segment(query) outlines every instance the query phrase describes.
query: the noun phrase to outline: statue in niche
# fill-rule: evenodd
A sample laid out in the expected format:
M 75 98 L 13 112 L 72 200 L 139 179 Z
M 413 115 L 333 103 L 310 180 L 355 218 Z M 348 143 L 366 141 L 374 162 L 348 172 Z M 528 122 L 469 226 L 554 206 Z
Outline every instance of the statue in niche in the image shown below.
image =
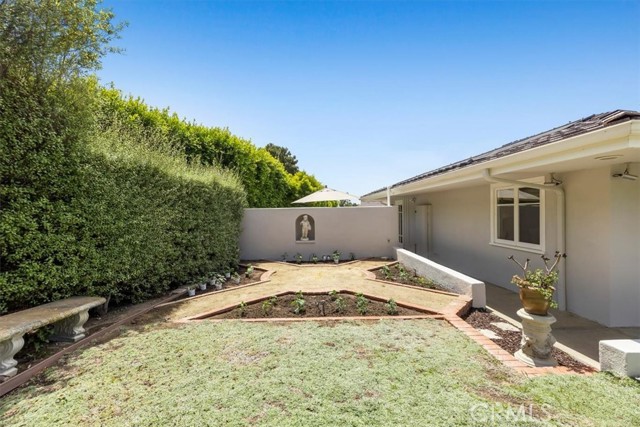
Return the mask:
M 309 233 L 312 229 L 311 223 L 308 219 L 308 215 L 304 214 L 302 220 L 300 223 L 301 231 L 301 239 L 299 240 L 308 241 L 309 239 Z

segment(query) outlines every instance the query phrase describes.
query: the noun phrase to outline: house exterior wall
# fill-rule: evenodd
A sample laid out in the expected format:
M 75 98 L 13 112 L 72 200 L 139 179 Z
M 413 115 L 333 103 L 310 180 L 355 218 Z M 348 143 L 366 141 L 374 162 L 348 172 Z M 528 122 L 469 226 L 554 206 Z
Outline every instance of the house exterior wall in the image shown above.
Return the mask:
M 612 173 L 621 171 L 619 165 L 566 173 L 561 176 L 565 193 L 565 251 L 568 257 L 559 264 L 566 274 L 566 309 L 579 315 L 609 326 L 640 326 L 640 222 L 640 180 L 632 181 L 612 177 Z M 413 250 L 416 236 L 412 235 L 413 206 L 430 204 L 431 222 L 430 251 L 427 258 L 480 280 L 516 291 L 517 287 L 510 283 L 511 277 L 520 272 L 518 267 L 506 258 L 512 254 L 519 260 L 530 258 L 532 268 L 541 268 L 540 254 L 519 249 L 501 247 L 491 244 L 491 184 L 433 192 L 402 198 L 405 214 L 405 249 Z M 549 257 L 557 250 L 558 240 L 557 195 L 551 191 L 545 191 L 544 201 L 545 223 L 545 252 Z M 634 162 L 628 166 L 631 174 L 640 175 L 640 164 Z M 562 283 L 556 297 L 563 302 Z
M 519 272 L 518 267 L 506 258 L 512 255 L 521 260 L 531 257 L 533 266 L 541 266 L 535 262 L 541 255 L 520 250 L 491 245 L 490 227 L 491 221 L 491 185 L 487 183 L 479 186 L 430 193 L 415 196 L 415 202 L 405 198 L 404 202 L 407 215 L 407 235 L 405 248 L 412 250 L 414 240 L 418 237 L 412 235 L 413 226 L 411 213 L 414 205 L 431 204 L 431 224 L 430 251 L 428 258 L 468 275 L 515 291 L 518 288 L 510 283 L 511 277 Z M 546 254 L 552 254 L 556 251 L 555 196 L 552 192 L 545 196 L 546 225 L 545 230 Z
M 613 326 L 640 326 L 640 180 L 633 181 L 617 178 L 610 178 L 611 210 L 611 229 L 610 252 L 611 267 L 610 272 L 611 295 L 609 303 L 610 315 L 609 323 Z M 640 176 L 640 163 L 629 164 L 630 173 Z
M 346 207 L 344 208 L 290 208 L 268 209 L 246 209 L 242 223 L 242 232 L 240 238 L 240 257 L 244 260 L 254 260 L 261 259 L 280 260 L 284 253 L 288 253 L 288 260 L 292 260 L 295 253 L 301 253 L 305 262 L 314 254 L 320 256 L 329 255 L 335 250 L 341 251 L 343 259 L 348 259 L 352 251 L 357 258 L 376 257 L 394 257 L 398 239 L 397 210 L 392 207 Z M 300 226 L 297 220 L 304 213 L 314 219 L 314 241 L 296 241 L 296 232 Z
M 609 191 L 610 183 L 609 169 L 604 167 L 596 170 L 584 170 L 563 175 L 566 198 L 566 225 L 567 281 L 569 285 L 567 290 L 568 310 L 603 324 L 609 324 L 609 304 L 611 264 L 610 260 L 611 202 Z
M 613 172 L 619 171 L 620 167 L 606 167 L 575 172 L 564 175 L 567 198 L 567 252 L 570 257 L 567 273 L 569 310 L 578 314 L 609 326 L 640 326 L 640 180 L 632 181 L 612 177 Z M 640 168 L 637 163 L 629 165 L 630 172 L 637 175 Z

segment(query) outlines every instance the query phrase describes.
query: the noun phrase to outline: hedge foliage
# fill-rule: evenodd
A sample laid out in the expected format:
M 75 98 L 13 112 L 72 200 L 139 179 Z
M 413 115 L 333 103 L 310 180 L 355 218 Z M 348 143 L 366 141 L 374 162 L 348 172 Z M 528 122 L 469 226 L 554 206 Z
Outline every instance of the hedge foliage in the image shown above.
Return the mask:
M 125 97 L 114 88 L 101 90 L 103 124 L 109 125 L 109 120 L 118 119 L 125 123 L 136 124 L 160 133 L 184 151 L 188 159 L 198 158 L 204 165 L 214 165 L 235 170 L 246 190 L 249 207 L 287 207 L 295 200 L 323 188 L 322 184 L 312 175 L 300 170 L 293 175 L 288 173 L 282 163 L 274 158 L 266 149 L 257 147 L 249 141 L 233 135 L 227 128 L 212 128 L 185 121 L 167 109 L 160 109 L 149 107 L 139 98 Z
M 70 104 L 57 92 L 33 93 L 27 84 L 21 85 L 0 85 L 0 127 L 2 184 L 0 188 L 0 312 L 18 309 L 74 295 L 111 295 L 115 301 L 139 301 L 195 279 L 210 271 L 222 271 L 237 265 L 240 223 L 246 202 L 245 191 L 234 173 L 194 163 L 188 164 L 181 153 L 170 152 L 170 142 L 160 133 L 113 121 L 108 127 L 101 126 L 98 133 L 65 120 L 78 120 L 78 114 L 69 114 Z M 86 85 L 84 99 L 91 99 L 91 89 Z
M 271 155 L 223 129 L 211 129 L 182 121 L 165 110 L 155 110 L 132 98 L 125 100 L 116 89 L 100 89 L 90 73 L 100 67 L 100 60 L 106 53 L 119 51 L 109 45 L 123 26 L 113 23 L 113 12 L 100 8 L 99 0 L 6 0 L 0 2 L 0 314 L 74 295 L 112 296 L 115 301 L 139 301 L 185 283 L 191 282 L 212 271 L 224 271 L 238 263 L 240 224 L 247 198 L 252 206 L 283 206 L 321 186 L 313 177 L 301 172 L 291 175 Z

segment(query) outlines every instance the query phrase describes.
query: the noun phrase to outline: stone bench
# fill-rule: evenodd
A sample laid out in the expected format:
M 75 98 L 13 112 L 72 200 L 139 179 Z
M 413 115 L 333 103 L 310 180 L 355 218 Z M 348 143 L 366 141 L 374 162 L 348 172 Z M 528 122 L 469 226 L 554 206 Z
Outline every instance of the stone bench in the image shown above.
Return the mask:
M 640 339 L 619 339 L 617 340 L 603 340 L 599 342 L 599 355 L 601 371 L 608 371 L 613 372 L 619 375 L 636 378 L 640 377 Z
M 14 358 L 15 354 L 24 346 L 23 334 L 53 323 L 53 333 L 49 339 L 55 341 L 75 342 L 85 337 L 84 323 L 89 319 L 88 310 L 105 303 L 107 299 L 100 297 L 71 297 L 0 317 L 0 376 L 13 377 L 18 371 L 16 367 L 17 362 Z

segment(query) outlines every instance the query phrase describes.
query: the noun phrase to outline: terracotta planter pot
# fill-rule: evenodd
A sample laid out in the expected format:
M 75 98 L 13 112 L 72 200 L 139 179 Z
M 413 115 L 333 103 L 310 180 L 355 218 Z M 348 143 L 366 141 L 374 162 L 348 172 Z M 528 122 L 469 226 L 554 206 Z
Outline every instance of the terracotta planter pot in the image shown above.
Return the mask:
M 525 311 L 530 314 L 542 316 L 547 316 L 550 306 L 551 302 L 545 299 L 542 293 L 536 289 L 524 288 L 520 288 L 519 296 Z

